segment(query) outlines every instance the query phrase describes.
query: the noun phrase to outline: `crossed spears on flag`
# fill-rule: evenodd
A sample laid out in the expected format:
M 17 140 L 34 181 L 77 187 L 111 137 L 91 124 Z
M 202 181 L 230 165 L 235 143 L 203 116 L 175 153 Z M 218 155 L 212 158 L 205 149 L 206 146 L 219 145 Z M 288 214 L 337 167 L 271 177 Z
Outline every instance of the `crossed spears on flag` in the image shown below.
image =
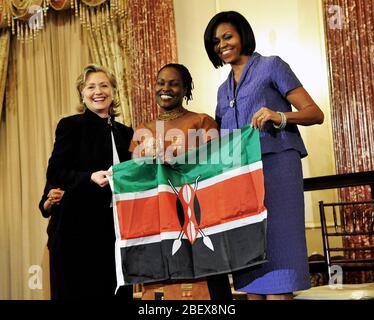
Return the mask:
M 169 179 L 167 179 L 172 189 L 177 197 L 177 212 L 179 221 L 182 228 L 177 239 L 173 241 L 172 252 L 173 256 L 180 248 L 182 243 L 181 239 L 185 233 L 185 235 L 193 246 L 199 232 L 203 238 L 203 242 L 210 250 L 214 251 L 214 247 L 212 242 L 209 236 L 205 235 L 199 225 L 201 216 L 200 206 L 198 200 L 196 196 L 196 192 L 198 185 L 198 181 L 200 177 L 199 175 L 195 181 L 195 185 L 193 189 L 191 185 L 186 183 L 182 185 L 178 192 Z

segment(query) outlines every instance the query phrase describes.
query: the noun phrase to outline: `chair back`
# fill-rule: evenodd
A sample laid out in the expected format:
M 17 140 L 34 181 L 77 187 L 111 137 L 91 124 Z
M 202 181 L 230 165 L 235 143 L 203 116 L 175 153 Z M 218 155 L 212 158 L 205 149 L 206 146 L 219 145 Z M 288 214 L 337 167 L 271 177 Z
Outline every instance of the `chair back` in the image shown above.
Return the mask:
M 329 279 L 331 279 L 333 272 L 333 266 L 340 266 L 344 271 L 355 270 L 361 271 L 364 270 L 374 270 L 374 200 L 369 201 L 355 202 L 324 203 L 323 200 L 319 202 L 322 235 L 324 254 L 328 269 Z

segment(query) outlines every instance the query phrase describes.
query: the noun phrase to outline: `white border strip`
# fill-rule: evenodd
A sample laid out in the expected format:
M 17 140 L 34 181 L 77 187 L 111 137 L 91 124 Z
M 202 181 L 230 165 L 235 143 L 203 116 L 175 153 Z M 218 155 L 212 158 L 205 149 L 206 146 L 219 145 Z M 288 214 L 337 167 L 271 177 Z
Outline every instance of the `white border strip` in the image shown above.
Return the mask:
M 203 229 L 201 230 L 207 235 L 211 235 L 235 229 L 241 227 L 261 222 L 267 218 L 267 212 L 266 210 L 256 215 L 232 221 Z M 120 248 L 156 243 L 160 242 L 164 240 L 174 240 L 178 238 L 180 231 L 174 232 L 163 232 L 157 235 L 132 239 L 124 240 L 117 240 L 118 244 Z M 182 238 L 186 239 L 185 234 Z M 199 237 L 201 237 L 199 233 Z
M 254 163 L 227 171 L 220 174 L 211 178 L 209 178 L 198 183 L 198 190 L 206 188 L 216 183 L 222 182 L 231 178 L 252 172 L 263 168 L 262 161 L 259 161 Z M 132 200 L 145 198 L 157 196 L 161 192 L 174 193 L 172 189 L 169 185 L 160 185 L 156 188 L 145 191 L 117 194 L 115 196 L 116 201 Z M 191 184 L 191 187 L 194 188 L 196 184 Z M 176 187 L 177 191 L 179 191 L 181 187 Z
M 116 294 L 120 286 L 123 286 L 125 283 L 123 273 L 122 265 L 120 241 L 119 242 L 120 236 L 120 231 L 118 217 L 117 207 L 115 204 L 113 207 L 114 226 L 116 238 L 115 245 L 114 253 L 115 259 L 115 263 L 116 275 L 117 285 L 114 294 Z M 112 204 L 115 203 L 114 191 L 113 184 L 113 177 L 111 176 L 107 176 L 109 183 L 110 186 L 112 190 Z M 108 171 L 112 171 L 112 167 L 110 167 Z

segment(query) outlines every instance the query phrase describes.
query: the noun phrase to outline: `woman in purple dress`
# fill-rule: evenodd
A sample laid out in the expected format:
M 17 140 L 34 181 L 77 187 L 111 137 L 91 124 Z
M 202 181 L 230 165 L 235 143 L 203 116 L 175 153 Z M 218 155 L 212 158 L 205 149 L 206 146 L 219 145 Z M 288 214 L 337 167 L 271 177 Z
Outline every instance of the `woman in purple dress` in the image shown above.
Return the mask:
M 293 292 L 309 288 L 310 284 L 305 234 L 303 184 L 301 160 L 307 153 L 298 129 L 296 125 L 311 125 L 323 123 L 324 116 L 322 112 L 304 88 L 287 63 L 277 56 L 265 57 L 255 51 L 255 39 L 251 26 L 241 14 L 233 11 L 219 13 L 212 18 L 205 31 L 204 38 L 206 51 L 213 65 L 217 68 L 230 63 L 231 71 L 226 81 L 219 87 L 217 100 L 216 119 L 222 129 L 237 129 L 249 124 L 260 129 L 260 135 L 265 186 L 265 205 L 268 209 L 267 246 L 267 262 L 259 266 L 238 272 L 233 275 L 235 288 L 248 293 L 248 299 L 292 299 Z M 291 105 L 296 108 L 298 112 L 292 112 Z

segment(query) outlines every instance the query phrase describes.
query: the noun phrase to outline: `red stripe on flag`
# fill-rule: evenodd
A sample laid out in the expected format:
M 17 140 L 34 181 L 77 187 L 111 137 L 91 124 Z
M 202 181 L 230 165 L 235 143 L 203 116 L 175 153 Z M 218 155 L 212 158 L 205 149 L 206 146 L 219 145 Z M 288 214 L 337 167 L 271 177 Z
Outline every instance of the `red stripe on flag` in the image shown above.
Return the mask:
M 222 182 L 217 183 L 209 187 L 196 191 L 201 210 L 201 215 L 200 228 L 205 228 L 240 219 L 258 214 L 265 210 L 263 203 L 264 199 L 264 192 L 263 173 L 261 169 L 249 173 L 234 177 Z M 132 200 L 125 200 L 117 201 L 117 208 L 121 238 L 122 240 L 157 235 L 163 232 L 179 232 L 182 228 L 178 219 L 176 204 L 177 195 L 167 192 L 161 192 L 156 196 Z

